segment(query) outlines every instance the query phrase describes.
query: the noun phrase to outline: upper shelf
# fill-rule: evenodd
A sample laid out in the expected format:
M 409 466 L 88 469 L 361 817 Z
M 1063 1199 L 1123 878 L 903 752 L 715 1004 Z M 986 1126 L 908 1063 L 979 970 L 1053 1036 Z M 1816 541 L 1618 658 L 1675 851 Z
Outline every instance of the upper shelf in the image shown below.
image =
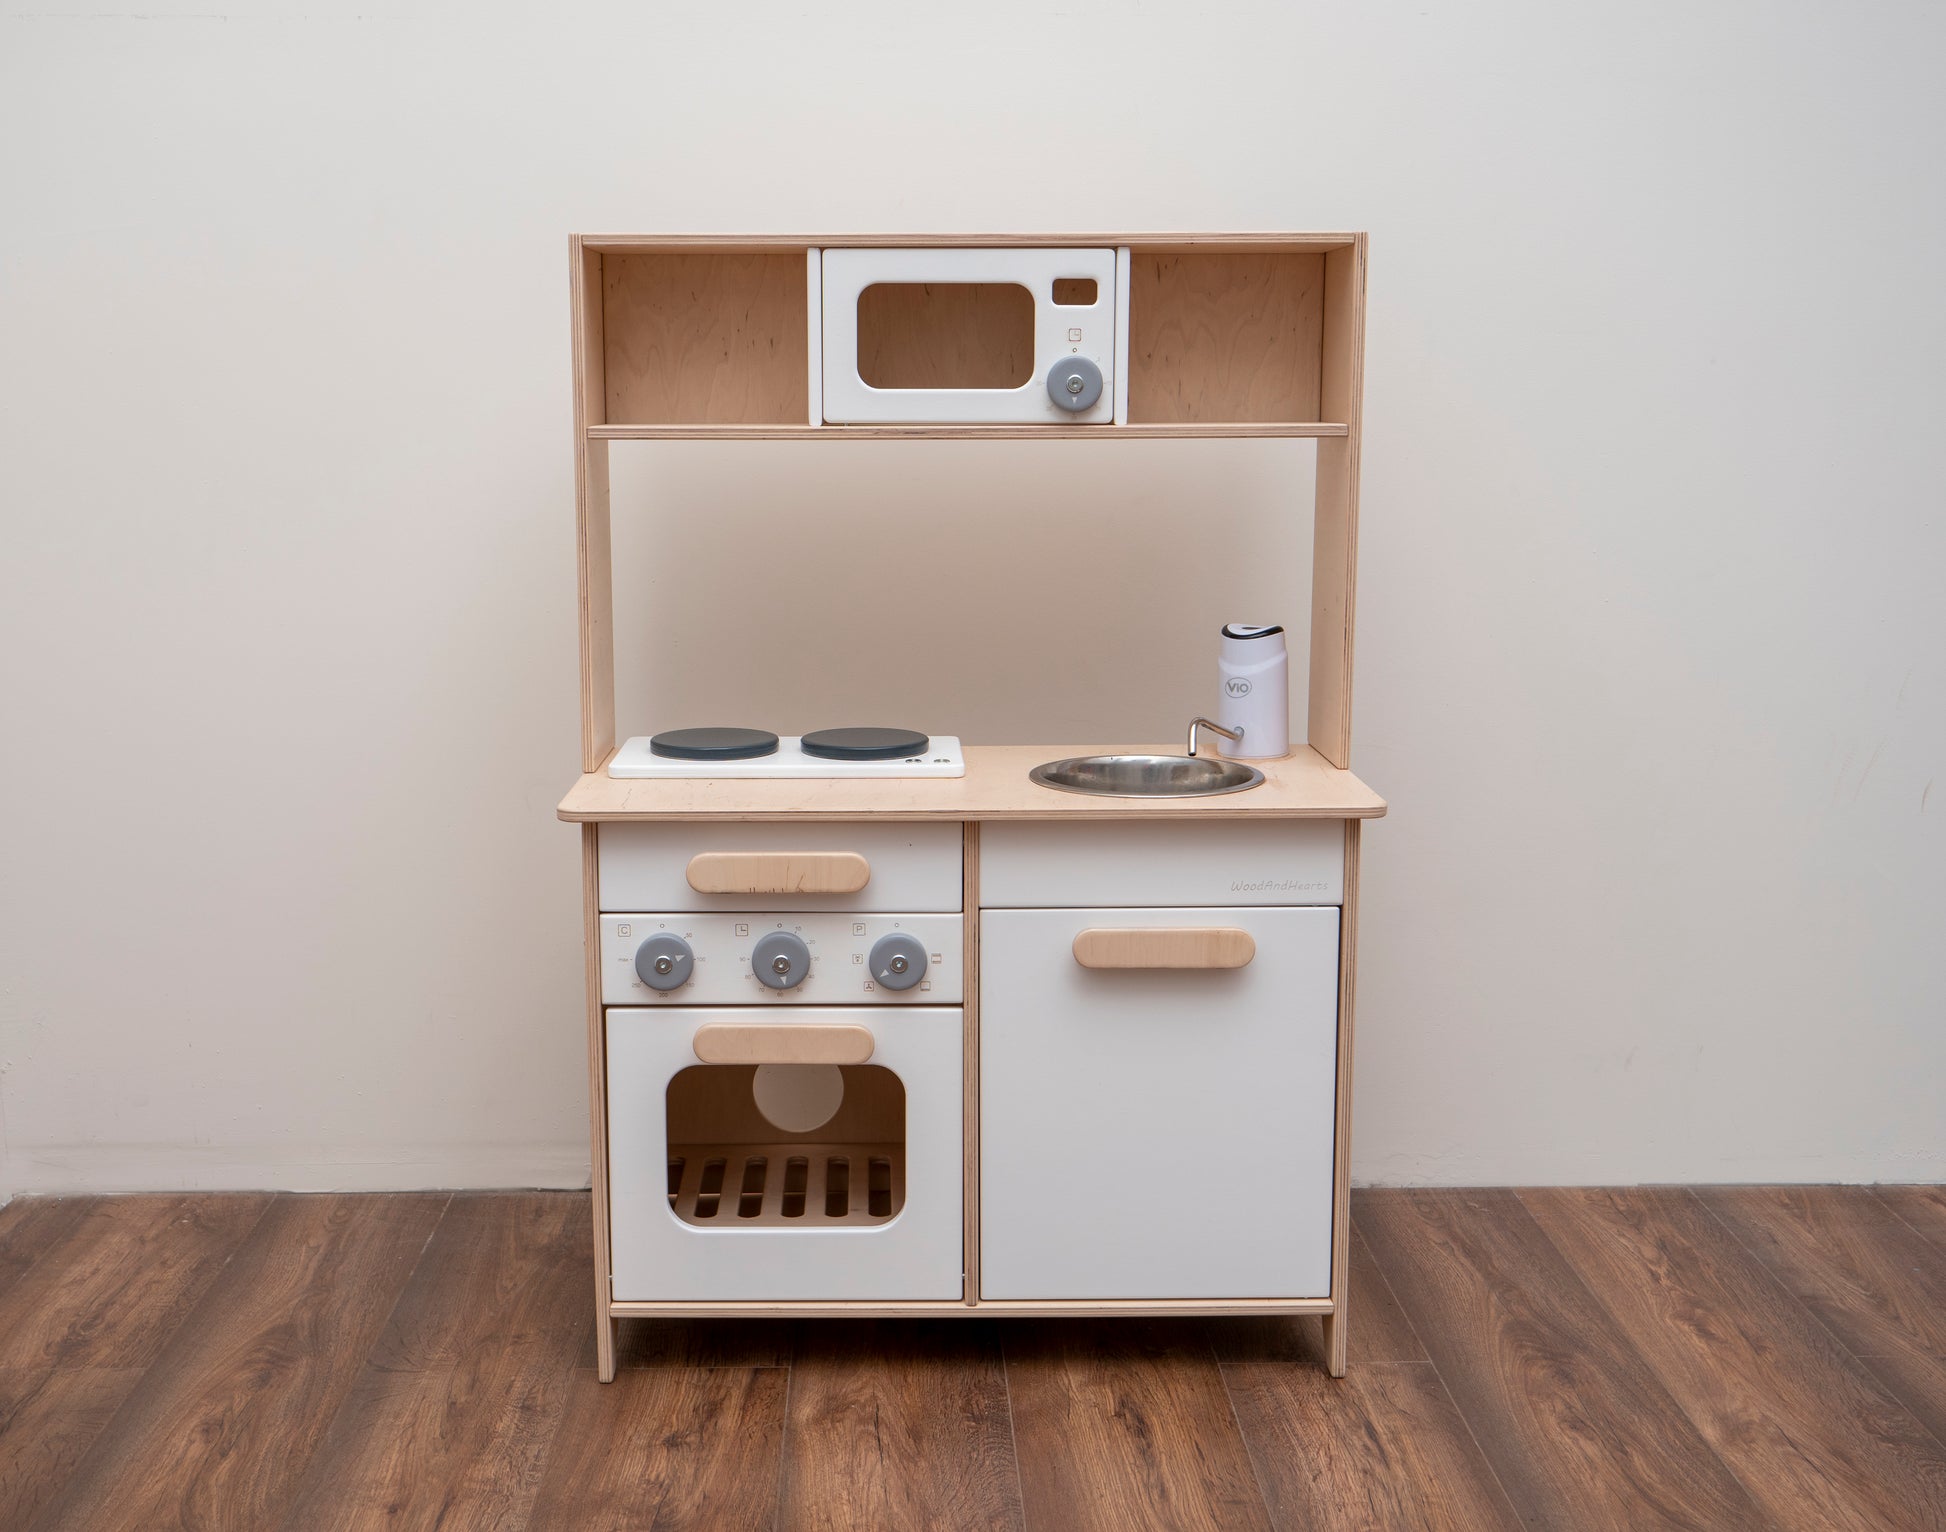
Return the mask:
M 1251 762 L 1264 772 L 1266 782 L 1247 791 L 1198 799 L 1139 799 L 1087 796 L 1041 787 L 1028 779 L 1032 767 L 1067 756 L 1167 747 L 964 746 L 967 770 L 961 778 L 789 779 L 613 779 L 602 770 L 582 776 L 558 806 L 558 817 L 569 822 L 708 820 L 782 821 L 816 819 L 951 820 L 1376 818 L 1385 814 L 1385 802 L 1353 774 L 1333 767 L 1308 746 L 1299 745 L 1283 760 Z
M 988 248 L 1103 247 L 1128 246 L 1161 251 L 1248 250 L 1275 252 L 1323 252 L 1354 247 L 1360 236 L 1351 232 L 1174 232 L 1153 232 L 890 234 L 833 233 L 737 235 L 709 234 L 583 234 L 576 237 L 580 248 L 591 253 L 629 253 L 664 250 L 712 253 L 799 252 L 809 248 Z
M 580 423 L 589 439 L 922 439 L 1260 437 L 1347 437 L 1347 397 L 1335 360 L 1349 354 L 1354 273 L 1363 251 L 1355 234 L 1261 234 L 826 236 L 581 236 L 578 241 Z M 816 262 L 806 263 L 811 249 L 859 247 L 1115 247 L 1129 250 L 1119 338 L 1126 361 L 1126 425 L 813 425 Z M 871 345 L 900 352 L 913 349 L 913 326 L 934 323 L 901 307 L 874 318 Z M 975 325 L 974 349 L 1001 345 L 994 325 Z
M 1049 439 L 1315 438 L 1347 436 L 1349 427 L 1343 422 L 1294 422 L 1290 423 L 1133 423 L 1126 425 L 1071 426 L 1024 424 L 992 425 L 952 424 L 722 424 L 606 424 L 588 427 L 587 436 L 594 440 L 701 440 L 988 439 Z

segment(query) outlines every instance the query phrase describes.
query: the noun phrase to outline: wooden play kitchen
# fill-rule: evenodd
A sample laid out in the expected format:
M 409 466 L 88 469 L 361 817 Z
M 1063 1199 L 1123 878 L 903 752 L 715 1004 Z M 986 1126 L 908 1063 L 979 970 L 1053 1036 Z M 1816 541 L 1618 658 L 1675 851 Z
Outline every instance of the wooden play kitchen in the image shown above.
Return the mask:
M 571 245 L 584 773 L 558 811 L 582 827 L 599 1375 L 613 1378 L 619 1321 L 662 1316 L 1320 1314 L 1331 1373 L 1345 1371 L 1350 1097 L 1360 826 L 1386 806 L 1348 770 L 1365 274 L 1363 234 L 756 237 L 576 236 Z M 616 740 L 608 461 L 611 441 L 1047 437 L 1315 437 L 1317 453 L 1307 741 L 1273 751 L 1247 736 L 1222 760 L 1209 729 L 1137 757 L 1066 744 L 990 745 L 866 728 L 784 738 L 729 727 Z

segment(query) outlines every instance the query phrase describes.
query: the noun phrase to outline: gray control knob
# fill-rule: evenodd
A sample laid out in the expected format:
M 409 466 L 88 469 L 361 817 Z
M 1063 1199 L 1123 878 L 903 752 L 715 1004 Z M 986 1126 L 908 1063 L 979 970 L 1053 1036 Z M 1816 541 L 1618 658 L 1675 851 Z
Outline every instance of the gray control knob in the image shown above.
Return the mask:
M 1098 365 L 1086 358 L 1072 355 L 1060 358 L 1050 367 L 1047 386 L 1050 397 L 1057 406 L 1065 410 L 1078 413 L 1091 408 L 1100 398 L 1103 391 L 1103 379 Z
M 679 936 L 665 932 L 651 936 L 638 946 L 635 956 L 635 969 L 641 981 L 653 990 L 668 991 L 678 989 L 690 980 L 694 964 L 694 955 L 689 943 Z
M 883 988 L 896 991 L 908 990 L 918 984 L 927 971 L 927 955 L 920 941 L 908 934 L 894 933 L 880 938 L 871 949 L 869 967 L 874 981 Z
M 798 936 L 789 932 L 773 931 L 760 938 L 752 949 L 752 968 L 757 978 L 768 987 L 778 990 L 787 990 L 796 987 L 809 975 L 810 955 L 807 944 Z

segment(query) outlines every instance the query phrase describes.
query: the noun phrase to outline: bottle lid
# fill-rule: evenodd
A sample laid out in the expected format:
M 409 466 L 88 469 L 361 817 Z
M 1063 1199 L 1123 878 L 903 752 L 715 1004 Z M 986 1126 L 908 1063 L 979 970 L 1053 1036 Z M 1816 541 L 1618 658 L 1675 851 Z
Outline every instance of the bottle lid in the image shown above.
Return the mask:
M 1280 625 L 1228 624 L 1222 630 L 1220 653 L 1222 662 L 1231 666 L 1252 668 L 1275 664 L 1284 658 L 1286 651 L 1285 629 Z

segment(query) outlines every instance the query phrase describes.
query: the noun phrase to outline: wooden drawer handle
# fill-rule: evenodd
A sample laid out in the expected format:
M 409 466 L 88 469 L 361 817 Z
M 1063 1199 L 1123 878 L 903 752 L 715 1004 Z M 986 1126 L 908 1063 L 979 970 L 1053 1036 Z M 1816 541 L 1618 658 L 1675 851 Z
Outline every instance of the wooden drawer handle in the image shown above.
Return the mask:
M 866 1027 L 855 1025 L 780 1025 L 712 1023 L 699 1027 L 692 1042 L 696 1059 L 707 1064 L 863 1064 L 871 1058 L 875 1048 L 874 1036 Z
M 1090 969 L 1239 969 L 1251 963 L 1257 947 L 1249 931 L 1235 928 L 1089 928 L 1078 933 L 1072 945 L 1076 962 Z
M 693 856 L 687 865 L 687 880 L 692 889 L 703 894 L 764 894 L 787 895 L 850 894 L 863 889 L 870 880 L 870 865 L 864 856 L 851 852 L 706 852 Z

